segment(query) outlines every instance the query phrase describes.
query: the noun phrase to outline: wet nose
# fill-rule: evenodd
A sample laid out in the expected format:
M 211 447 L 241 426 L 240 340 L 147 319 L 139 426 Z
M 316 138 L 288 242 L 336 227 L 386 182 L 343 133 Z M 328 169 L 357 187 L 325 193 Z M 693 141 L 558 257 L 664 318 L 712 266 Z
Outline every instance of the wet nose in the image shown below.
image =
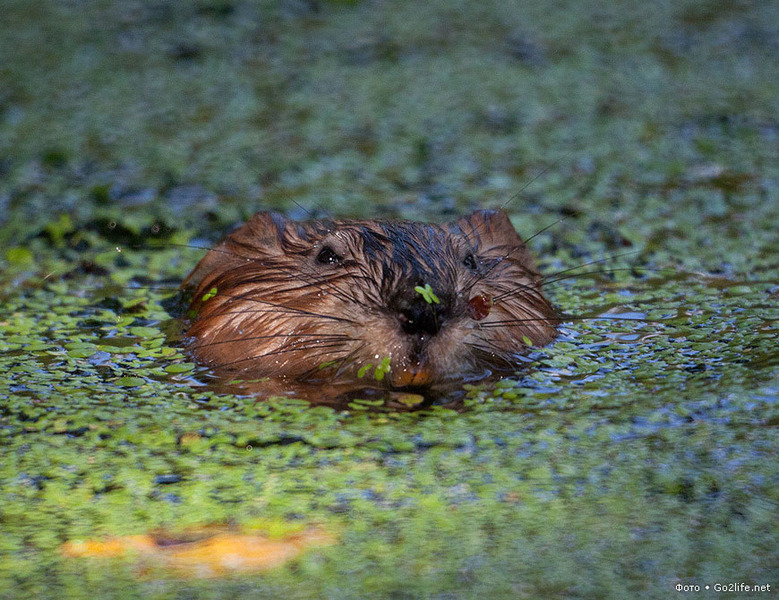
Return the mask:
M 418 299 L 411 303 L 399 311 L 399 319 L 403 332 L 409 335 L 434 335 L 438 333 L 445 319 L 445 314 L 446 310 L 443 304 L 428 303 L 422 299 Z

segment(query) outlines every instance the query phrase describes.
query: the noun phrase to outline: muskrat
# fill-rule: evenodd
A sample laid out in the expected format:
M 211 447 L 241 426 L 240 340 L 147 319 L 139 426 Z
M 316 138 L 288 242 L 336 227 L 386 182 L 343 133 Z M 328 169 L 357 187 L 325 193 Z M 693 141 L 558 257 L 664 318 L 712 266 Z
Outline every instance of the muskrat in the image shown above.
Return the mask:
M 182 284 L 194 290 L 187 336 L 192 354 L 219 374 L 283 382 L 277 391 L 295 383 L 316 384 L 319 393 L 375 389 L 435 395 L 500 372 L 512 371 L 532 346 L 542 346 L 556 337 L 557 313 L 542 292 L 542 278 L 526 246 L 503 210 L 480 210 L 445 225 L 399 220 L 326 220 L 292 221 L 277 213 L 259 212 L 208 252 Z

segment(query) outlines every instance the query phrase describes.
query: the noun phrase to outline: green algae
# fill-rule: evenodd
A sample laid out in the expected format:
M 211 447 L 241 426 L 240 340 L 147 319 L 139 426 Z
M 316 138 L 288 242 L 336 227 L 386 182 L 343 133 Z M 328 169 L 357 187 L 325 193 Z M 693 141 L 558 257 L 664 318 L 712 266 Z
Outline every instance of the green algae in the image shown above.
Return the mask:
M 54 594 L 34 577 L 43 567 L 57 574 L 53 584 L 57 594 L 80 595 L 68 582 L 84 576 L 101 596 L 105 566 L 68 562 L 56 553 L 63 541 L 217 523 L 247 523 L 257 519 L 330 523 L 344 530 L 342 545 L 303 559 L 301 569 L 223 583 L 155 583 L 155 595 L 228 595 L 247 586 L 261 596 L 302 585 L 300 595 L 333 595 L 342 576 L 358 582 L 346 597 L 399 592 L 425 596 L 445 589 L 509 596 L 517 591 L 619 597 L 626 588 L 651 595 L 681 577 L 767 577 L 773 563 L 774 450 L 776 325 L 771 284 L 751 284 L 734 295 L 716 279 L 678 275 L 620 283 L 628 319 L 620 322 L 608 285 L 581 306 L 605 318 L 567 322 L 560 342 L 535 351 L 533 366 L 487 390 L 472 386 L 461 412 L 439 407 L 408 413 L 333 410 L 290 398 L 262 402 L 212 392 L 178 376 L 197 371 L 148 316 L 167 315 L 153 286 L 125 291 L 144 300 L 132 305 L 132 319 L 100 306 L 104 296 L 98 287 L 84 297 L 82 281 L 63 280 L 10 298 L 4 324 L 3 385 L 3 521 L 9 562 L 0 575 L 14 593 Z M 120 561 L 107 571 L 128 595 L 147 595 L 151 589 Z M 574 278 L 560 292 L 576 307 L 575 295 L 592 290 L 592 282 Z M 170 359 L 144 353 L 147 346 L 159 344 L 173 353 Z M 37 305 L 69 309 L 30 317 Z M 664 306 L 684 294 L 685 306 Z
M 776 583 L 777 289 L 777 72 L 769 25 L 778 21 L 770 2 L 730 11 L 719 1 L 671 5 L 571 3 L 554 9 L 521 3 L 329 3 L 200 2 L 156 6 L 95 1 L 71 12 L 64 4 L 9 2 L 4 11 L 0 80 L 0 255 L 0 371 L 0 598 L 86 597 L 575 598 L 669 597 L 677 583 Z M 478 206 L 499 206 L 544 169 L 546 173 L 508 206 L 515 224 L 538 256 L 551 298 L 565 314 L 560 341 L 531 351 L 532 364 L 490 389 L 468 386 L 463 405 L 394 412 L 365 399 L 340 412 L 290 398 L 264 402 L 219 392 L 181 349 L 173 305 L 179 283 L 223 230 L 261 208 L 288 208 L 291 197 L 306 208 L 353 216 L 446 216 Z M 259 522 L 296 526 L 322 522 L 343 532 L 338 546 L 319 550 L 276 572 L 211 581 L 143 580 L 127 562 L 96 563 L 63 558 L 58 549 L 66 541 L 224 523 L 248 527 Z

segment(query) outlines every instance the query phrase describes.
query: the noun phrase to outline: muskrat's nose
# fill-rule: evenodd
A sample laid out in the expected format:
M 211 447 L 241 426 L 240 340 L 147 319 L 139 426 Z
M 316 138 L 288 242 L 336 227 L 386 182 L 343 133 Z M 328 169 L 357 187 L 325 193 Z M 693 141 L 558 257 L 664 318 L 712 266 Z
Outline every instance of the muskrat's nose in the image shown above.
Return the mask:
M 445 308 L 440 304 L 429 304 L 420 298 L 420 301 L 416 301 L 399 311 L 399 319 L 403 332 L 410 335 L 435 335 L 440 329 L 444 320 L 444 316 Z

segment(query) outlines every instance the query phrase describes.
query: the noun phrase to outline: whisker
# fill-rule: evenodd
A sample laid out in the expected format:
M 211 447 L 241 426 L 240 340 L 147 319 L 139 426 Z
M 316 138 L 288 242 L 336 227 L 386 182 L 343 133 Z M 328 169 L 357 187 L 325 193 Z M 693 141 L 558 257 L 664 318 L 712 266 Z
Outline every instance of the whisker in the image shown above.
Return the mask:
M 571 154 L 567 152 L 562 158 L 543 168 L 542 170 L 532 177 L 499 208 L 504 209 L 510 204 L 516 200 L 525 190 L 537 180 L 559 165 L 562 159 L 567 157 Z
M 559 320 L 546 317 L 532 317 L 530 318 L 521 318 L 498 321 L 486 322 L 480 323 L 480 327 L 484 329 L 510 327 L 523 325 L 529 323 L 540 323 L 551 324 L 556 322 Z
M 600 259 L 588 262 L 566 269 L 545 275 L 542 279 L 546 282 L 547 278 L 556 276 L 573 271 L 595 264 L 601 264 L 608 261 L 627 256 L 639 253 L 639 249 L 613 255 Z
M 474 342 L 466 342 L 466 346 L 474 359 L 480 362 L 488 362 L 490 366 L 495 367 L 495 360 L 501 364 L 498 368 L 503 369 L 509 368 L 515 371 L 519 366 L 515 360 L 533 362 L 529 359 L 523 359 L 521 354 L 512 353 L 511 358 L 507 357 L 505 351 L 486 341 L 484 342 L 488 345 L 479 344 Z
M 222 252 L 226 254 L 238 255 L 229 251 L 215 247 L 206 246 L 202 246 L 191 244 L 168 242 L 162 242 L 158 244 L 130 244 L 126 246 L 133 250 L 157 250 L 167 248 L 186 248 Z M 121 254 L 122 245 L 119 245 L 111 249 L 101 250 L 97 249 L 98 252 L 108 252 L 115 251 Z
M 291 197 L 286 198 L 289 200 L 296 206 L 305 212 L 309 219 L 313 219 L 314 215 L 312 211 L 311 211 Z
M 345 369 L 351 361 L 353 361 L 358 354 L 367 346 L 367 342 L 363 342 L 357 346 L 349 353 L 342 359 L 341 363 L 334 376 L 336 378 L 342 375 Z
M 306 290 L 307 287 L 313 286 L 320 291 L 329 293 L 347 303 L 355 303 L 356 299 L 347 295 L 345 291 L 338 285 L 338 281 L 345 278 L 350 277 L 350 275 L 345 273 L 332 274 L 324 275 L 320 277 L 313 275 L 304 276 L 290 266 L 278 264 L 271 267 L 271 271 L 272 275 L 278 275 L 278 273 L 282 273 L 303 283 L 299 288 L 284 288 L 291 289 Z M 269 278 L 268 271 L 264 271 L 251 278 L 245 278 L 243 283 L 266 283 L 265 279 Z
M 228 344 L 258 340 L 263 339 L 270 339 L 312 337 L 326 341 L 348 341 L 352 338 L 344 334 L 289 334 L 284 333 L 280 334 L 271 334 L 267 335 L 251 336 L 214 341 L 206 343 L 188 346 L 189 349 L 196 350 L 223 344 Z
M 220 294 L 221 296 L 237 300 L 244 300 L 248 302 L 254 302 L 278 308 L 296 315 L 302 315 L 348 323 L 354 323 L 353 319 L 331 315 L 327 315 L 314 312 L 264 300 L 260 298 L 252 297 L 247 296 L 253 291 L 250 291 L 245 294 L 238 295 Z M 241 314 L 248 311 L 234 311 L 235 314 Z
M 283 308 L 277 307 L 273 309 L 252 309 L 230 310 L 216 310 L 210 313 L 209 316 L 239 315 L 250 314 L 254 315 L 271 314 L 273 315 L 278 314 L 294 315 L 309 314 L 317 316 L 324 319 L 328 319 L 330 315 L 315 313 L 302 313 L 300 309 L 295 309 L 291 307 Z
M 566 217 L 563 217 L 541 229 L 529 237 L 523 240 L 526 244 L 533 239 L 548 230 L 562 222 L 566 220 Z
M 597 261 L 593 261 L 588 263 L 546 275 L 542 279 L 544 286 L 549 286 L 560 281 L 571 279 L 578 277 L 586 277 L 592 275 L 600 275 L 624 271 L 628 271 L 633 272 L 637 270 L 641 270 L 654 273 L 677 272 L 669 269 L 655 269 L 640 267 L 632 267 L 605 269 L 575 273 L 570 272 L 583 267 L 613 259 L 626 254 L 622 254 Z M 524 293 L 533 293 L 540 296 L 539 291 L 532 287 L 524 284 L 517 284 L 523 286 L 518 290 L 511 290 L 493 298 L 493 302 L 497 302 L 507 297 Z M 571 273 L 566 276 L 557 277 L 557 276 L 565 273 Z
M 144 290 L 155 291 L 174 292 L 181 291 L 180 286 L 158 285 L 160 286 L 152 285 L 139 285 L 129 284 L 122 285 L 113 282 L 98 286 L 88 286 L 80 285 L 77 290 L 94 291 L 108 291 L 109 288 L 118 286 L 127 290 Z
M 493 304 L 501 303 L 500 302 L 507 298 L 520 296 L 527 300 L 530 300 L 534 298 L 542 298 L 541 292 L 536 288 L 526 284 L 520 283 L 515 283 L 518 287 L 512 290 L 507 291 L 492 298 Z
M 236 365 L 237 364 L 267 357 L 280 355 L 292 352 L 322 349 L 338 348 L 343 347 L 343 343 L 331 343 L 333 344 L 315 345 L 311 346 L 301 345 L 291 348 L 282 348 L 263 353 L 245 357 L 240 359 L 223 363 L 211 364 L 213 368 L 219 369 Z
M 619 316 L 619 314 L 615 315 L 607 315 L 585 316 L 564 314 L 560 316 L 560 322 L 591 321 L 603 320 L 608 321 L 614 320 L 617 321 L 628 321 L 654 323 L 663 323 L 665 319 L 637 318 L 635 316 L 625 317 Z
M 300 281 L 304 284 L 300 289 L 304 289 L 313 284 L 317 289 L 331 293 L 336 297 L 347 303 L 356 301 L 350 297 L 337 285 L 337 281 L 345 277 L 345 274 L 338 274 L 338 276 L 323 276 L 318 278 L 314 276 L 313 281 L 308 281 L 301 276 L 288 268 L 287 273 Z
M 338 368 L 331 378 L 333 380 L 337 380 L 343 373 L 345 369 L 354 359 L 357 354 L 365 348 L 366 344 L 363 342 L 346 355 L 334 361 L 338 366 Z M 317 373 L 321 371 L 320 365 L 316 365 L 303 373 L 300 378 L 304 380 L 310 378 Z
M 579 273 L 572 273 L 561 277 L 557 277 L 544 281 L 544 285 L 548 286 L 557 282 L 578 277 L 585 277 L 593 275 L 603 275 L 616 272 L 625 271 L 645 270 L 649 272 L 658 273 L 662 273 L 668 271 L 672 273 L 677 273 L 673 270 L 649 269 L 643 269 L 639 267 L 630 267 L 626 268 L 603 269 L 592 271 L 587 271 Z
M 507 206 L 521 196 L 524 191 L 536 181 L 558 166 L 564 158 L 570 156 L 571 152 L 567 152 L 564 156 L 543 168 L 536 174 L 528 180 L 507 200 L 499 207 L 501 210 L 505 210 Z M 565 219 L 565 216 L 554 223 L 544 228 L 526 240 L 525 243 Z M 465 235 L 466 240 L 470 243 L 472 241 L 467 233 Z M 474 229 L 478 234 L 478 227 Z

